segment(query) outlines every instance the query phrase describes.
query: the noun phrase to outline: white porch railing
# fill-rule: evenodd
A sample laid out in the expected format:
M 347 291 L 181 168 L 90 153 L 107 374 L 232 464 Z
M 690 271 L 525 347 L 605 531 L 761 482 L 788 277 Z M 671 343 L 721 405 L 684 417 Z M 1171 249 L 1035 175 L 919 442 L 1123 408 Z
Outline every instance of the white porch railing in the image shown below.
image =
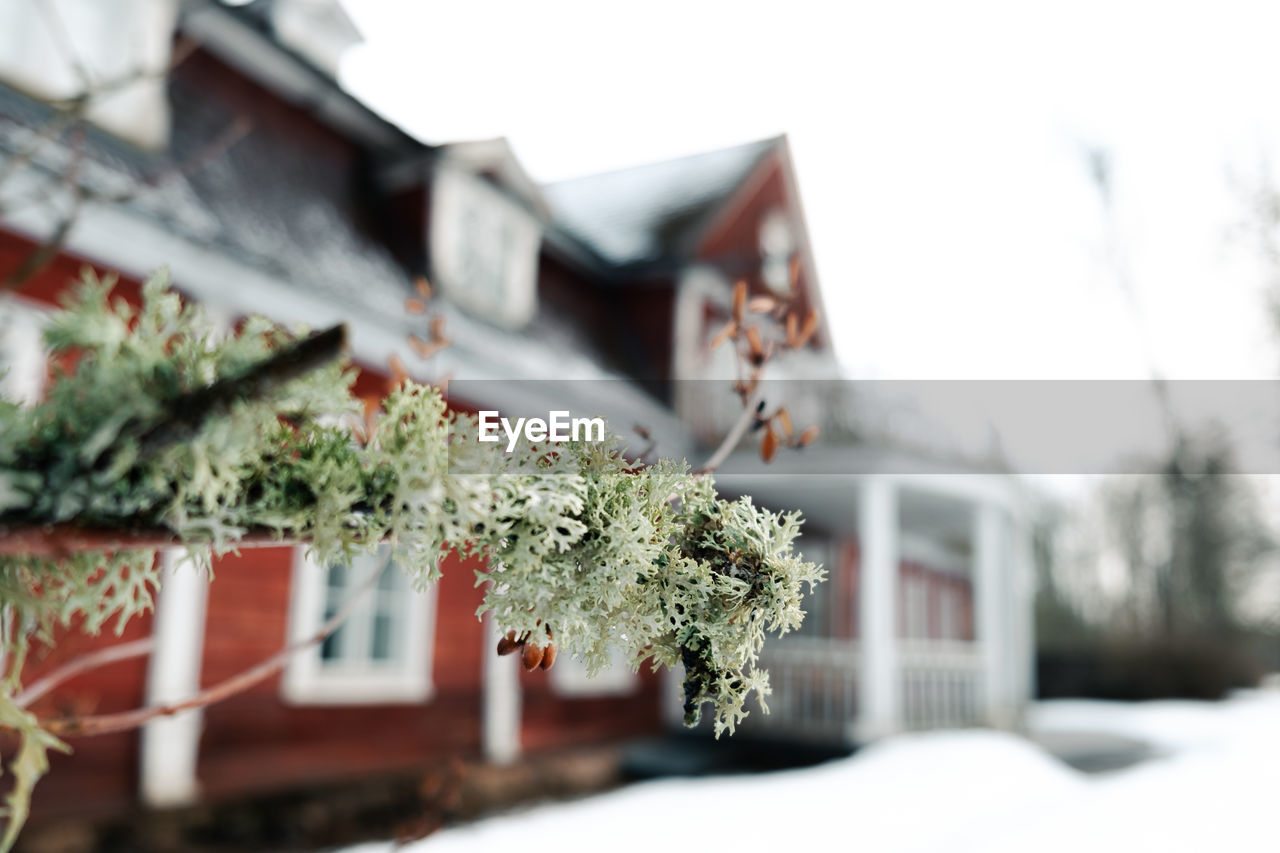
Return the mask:
M 796 637 L 768 642 L 761 656 L 761 664 L 769 673 L 773 692 L 767 700 L 771 714 L 752 713 L 744 723 L 744 729 L 760 734 L 814 741 L 847 742 L 857 717 L 860 651 L 858 642 L 828 638 Z M 971 642 L 900 641 L 897 650 L 901 696 L 901 726 L 908 730 L 972 725 L 982 720 L 982 646 Z
M 754 732 L 814 741 L 841 742 L 847 741 L 849 726 L 857 712 L 859 650 L 857 642 L 819 637 L 790 637 L 767 643 L 761 656 L 761 666 L 769 672 L 772 692 L 767 701 L 771 713 L 767 715 L 754 712 L 745 721 Z
M 938 641 L 902 641 L 898 648 L 900 672 L 902 721 L 906 729 L 922 729 L 974 725 L 982 719 L 982 658 L 980 645 L 972 642 Z

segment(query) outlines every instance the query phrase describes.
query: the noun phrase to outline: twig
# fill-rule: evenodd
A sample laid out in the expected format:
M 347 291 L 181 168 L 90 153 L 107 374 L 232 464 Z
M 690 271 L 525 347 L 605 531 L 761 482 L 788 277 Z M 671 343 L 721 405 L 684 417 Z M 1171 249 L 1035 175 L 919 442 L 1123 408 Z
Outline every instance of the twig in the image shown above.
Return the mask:
M 734 449 L 751 426 L 758 419 L 758 411 L 762 396 L 760 391 L 756 391 L 747 400 L 737 421 L 726 435 L 719 446 L 707 461 L 694 473 L 699 474 L 708 474 L 713 472 L 721 465 Z
M 338 356 L 346 342 L 345 326 L 338 325 L 299 340 L 251 368 L 239 376 L 220 380 L 208 386 L 179 395 L 168 404 L 168 416 L 147 430 L 139 438 L 139 461 L 144 461 L 168 447 L 186 440 L 193 436 L 208 419 L 226 413 L 235 402 L 262 397 L 273 389 L 314 369 Z
M 27 707 L 59 685 L 86 671 L 117 662 L 143 656 L 150 654 L 154 647 L 154 639 L 150 637 L 116 645 L 77 657 L 42 678 L 37 680 L 13 698 L 13 702 L 19 707 Z
M 57 736 L 90 736 L 115 733 L 132 730 L 155 718 L 174 715 L 183 711 L 206 706 L 239 694 L 276 673 L 285 666 L 291 656 L 320 643 L 341 626 L 365 594 L 373 588 L 390 563 L 390 553 L 376 571 L 350 595 L 338 610 L 311 636 L 287 645 L 265 660 L 213 686 L 200 691 L 181 702 L 140 708 L 129 711 L 78 718 L 74 717 L 50 720 L 42 723 L 43 728 Z

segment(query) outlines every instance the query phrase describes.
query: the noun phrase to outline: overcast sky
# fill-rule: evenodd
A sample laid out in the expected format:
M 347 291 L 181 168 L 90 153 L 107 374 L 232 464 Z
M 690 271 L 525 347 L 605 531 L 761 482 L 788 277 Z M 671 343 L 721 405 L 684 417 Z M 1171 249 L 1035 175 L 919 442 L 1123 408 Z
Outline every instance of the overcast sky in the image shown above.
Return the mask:
M 489 1 L 481 3 L 345 0 L 368 42 L 346 57 L 343 81 L 356 94 L 430 143 L 505 135 L 534 179 L 546 181 L 677 156 L 785 132 L 791 140 L 822 284 L 841 359 L 854 376 L 883 378 L 1144 377 L 1150 351 L 1164 374 L 1180 378 L 1271 377 L 1280 372 L 1280 356 L 1264 317 L 1261 272 L 1247 243 L 1230 235 L 1249 215 L 1229 176 L 1252 177 L 1280 139 L 1280 9 L 1266 4 L 1205 3 L 1195 12 L 1173 4 L 1065 3 L 1048 12 L 1044 4 L 749 2 L 647 0 L 641 3 Z M 1112 155 L 1114 233 L 1121 241 L 1133 299 L 1117 282 L 1104 211 L 1083 154 L 1101 148 Z

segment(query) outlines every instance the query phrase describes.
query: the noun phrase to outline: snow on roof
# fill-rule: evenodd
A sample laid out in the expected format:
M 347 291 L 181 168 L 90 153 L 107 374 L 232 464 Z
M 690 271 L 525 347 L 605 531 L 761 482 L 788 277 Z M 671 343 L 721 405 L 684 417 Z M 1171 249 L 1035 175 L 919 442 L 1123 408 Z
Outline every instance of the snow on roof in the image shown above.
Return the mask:
M 769 139 L 687 157 L 547 184 L 542 189 L 556 220 L 571 233 L 595 249 L 608 262 L 621 266 L 665 259 L 686 247 L 676 244 L 713 205 L 727 197 L 741 183 L 766 152 L 778 145 L 778 139 Z

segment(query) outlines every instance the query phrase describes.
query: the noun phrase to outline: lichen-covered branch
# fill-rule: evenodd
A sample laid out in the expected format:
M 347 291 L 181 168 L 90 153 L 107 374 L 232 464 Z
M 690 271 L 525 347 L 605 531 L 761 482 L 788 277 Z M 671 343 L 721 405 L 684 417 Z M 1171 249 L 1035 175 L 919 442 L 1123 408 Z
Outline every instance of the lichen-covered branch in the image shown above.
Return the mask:
M 449 412 L 437 390 L 405 381 L 383 401 L 382 411 L 359 438 L 340 423 L 345 414 L 359 424 L 361 407 L 351 394 L 352 371 L 337 363 L 219 402 L 216 413 L 185 426 L 179 441 L 149 442 L 150 424 L 166 423 L 174 400 L 198 398 L 294 348 L 296 338 L 263 319 L 250 319 L 233 336 L 216 336 L 197 305 L 184 305 L 158 278 L 146 285 L 141 309 L 108 299 L 108 285 L 88 280 L 50 328 L 46 339 L 60 362 L 75 357 L 76 368 L 57 378 L 45 402 L 31 410 L 0 402 L 0 526 L 76 525 L 100 530 L 165 530 L 203 565 L 252 534 L 306 542 L 323 565 L 389 544 L 396 564 L 421 588 L 439 578 L 438 556 L 447 549 L 484 558 L 476 580 L 487 588 L 482 606 L 505 632 L 553 634 L 561 653 L 577 655 L 594 671 L 608 664 L 610 647 L 624 648 L 634 667 L 684 664 L 686 719 L 693 724 L 705 704 L 712 705 L 716 732 L 729 731 L 744 717 L 748 695 L 767 693 L 767 677 L 755 667 L 767 631 L 784 632 L 800 625 L 802 596 L 823 574 L 792 551 L 800 519 L 717 498 L 711 478 L 693 475 L 685 462 L 630 463 L 612 441 L 524 447 L 507 456 L 478 441 L 475 419 Z M 3 642 L 8 667 L 0 691 L 0 722 L 22 734 L 24 755 L 9 819 L 22 814 L 45 752 L 59 742 L 16 704 L 27 644 L 75 625 L 93 633 L 150 608 L 158 577 L 153 550 L 137 549 L 109 553 L 0 555 L 0 600 L 20 625 Z

